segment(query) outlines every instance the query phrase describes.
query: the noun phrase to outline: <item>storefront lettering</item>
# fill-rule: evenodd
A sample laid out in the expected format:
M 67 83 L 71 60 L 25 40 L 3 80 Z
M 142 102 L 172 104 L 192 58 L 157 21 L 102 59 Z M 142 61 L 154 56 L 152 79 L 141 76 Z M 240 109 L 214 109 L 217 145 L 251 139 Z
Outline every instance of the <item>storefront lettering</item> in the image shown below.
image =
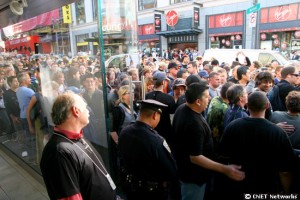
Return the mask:
M 220 19 L 220 25 L 224 27 L 230 26 L 232 21 L 232 17 L 229 15 L 225 16 L 227 15 L 222 15 Z
M 275 17 L 277 21 L 285 21 L 289 19 L 291 12 L 290 8 L 288 7 L 290 6 L 281 6 L 276 10 L 275 15 Z
M 153 27 L 151 26 L 146 26 L 145 29 L 145 33 L 148 34 L 154 33 L 153 32 Z
M 128 30 L 129 23 L 126 20 L 125 22 L 116 24 L 107 24 L 102 26 L 103 33 L 104 32 L 108 32 L 117 31 Z
M 11 46 L 12 45 L 18 44 L 24 42 L 28 42 L 28 40 L 26 36 L 25 38 L 24 38 L 13 40 L 9 42 Z

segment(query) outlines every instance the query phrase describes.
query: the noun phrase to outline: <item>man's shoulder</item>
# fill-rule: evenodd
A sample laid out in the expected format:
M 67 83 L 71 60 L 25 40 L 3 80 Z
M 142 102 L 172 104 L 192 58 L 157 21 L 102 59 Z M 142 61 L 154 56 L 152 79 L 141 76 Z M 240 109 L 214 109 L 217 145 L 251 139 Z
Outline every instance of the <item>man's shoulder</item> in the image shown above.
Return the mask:
M 34 91 L 30 88 L 22 86 L 18 88 L 16 92 L 16 94 L 24 93 L 33 94 L 34 94 Z

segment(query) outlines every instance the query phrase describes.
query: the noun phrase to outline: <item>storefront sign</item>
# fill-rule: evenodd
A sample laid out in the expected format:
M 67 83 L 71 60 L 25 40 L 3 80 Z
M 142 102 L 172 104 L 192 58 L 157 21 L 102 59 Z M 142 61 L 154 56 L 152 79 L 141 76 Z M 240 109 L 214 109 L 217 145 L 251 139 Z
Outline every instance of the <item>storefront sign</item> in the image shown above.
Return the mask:
M 198 7 L 194 7 L 194 19 L 193 17 L 194 21 L 194 26 L 196 29 L 199 25 L 199 8 Z
M 220 28 L 225 27 L 238 26 L 242 26 L 243 24 L 243 12 L 238 12 L 234 13 L 229 13 L 217 15 L 210 16 L 209 19 L 209 28 Z
M 225 15 L 227 14 L 225 14 L 221 16 L 218 21 L 220 25 L 220 26 L 224 27 L 233 26 L 234 24 L 233 25 L 234 21 L 234 18 L 235 16 L 231 14 Z
M 154 18 L 155 32 L 157 32 L 161 31 L 161 15 L 159 14 L 154 14 Z
M 300 15 L 298 15 L 298 8 L 299 4 L 289 4 L 291 5 L 287 5 L 279 6 L 275 7 L 265 8 L 261 10 L 261 18 L 260 22 L 263 23 L 270 23 L 279 22 L 290 21 L 300 19 Z
M 105 20 L 103 20 L 102 30 L 107 33 L 108 32 L 120 32 L 126 30 L 132 30 L 132 25 L 124 18 L 120 18 L 122 19 L 114 21 L 112 20 L 108 22 L 105 18 Z
M 171 10 L 167 12 L 166 17 L 166 22 L 168 26 L 175 26 L 177 24 L 179 17 L 176 11 L 175 10 Z
M 148 25 L 143 25 L 142 28 L 142 34 L 139 35 L 145 35 L 154 34 L 154 28 L 153 24 L 146 24 Z
M 63 17 L 63 23 L 68 23 L 68 24 L 72 23 L 71 8 L 71 6 L 69 5 L 64 6 L 62 7 Z

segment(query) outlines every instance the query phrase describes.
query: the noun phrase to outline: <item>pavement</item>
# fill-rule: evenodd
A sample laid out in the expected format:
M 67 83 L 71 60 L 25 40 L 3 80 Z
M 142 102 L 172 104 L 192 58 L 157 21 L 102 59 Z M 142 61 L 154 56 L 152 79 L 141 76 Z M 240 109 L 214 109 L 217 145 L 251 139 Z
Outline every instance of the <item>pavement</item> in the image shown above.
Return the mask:
M 25 152 L 21 149 L 24 147 L 24 145 L 17 144 L 13 145 L 9 143 L 12 143 L 4 136 L 0 136 L 0 190 L 0 200 L 45 200 L 49 199 L 46 189 L 43 183 L 42 176 L 33 168 L 21 159 L 23 158 L 17 155 L 7 147 L 8 144 L 12 145 L 15 149 L 20 149 L 20 153 Z M 24 156 L 27 158 L 30 156 Z

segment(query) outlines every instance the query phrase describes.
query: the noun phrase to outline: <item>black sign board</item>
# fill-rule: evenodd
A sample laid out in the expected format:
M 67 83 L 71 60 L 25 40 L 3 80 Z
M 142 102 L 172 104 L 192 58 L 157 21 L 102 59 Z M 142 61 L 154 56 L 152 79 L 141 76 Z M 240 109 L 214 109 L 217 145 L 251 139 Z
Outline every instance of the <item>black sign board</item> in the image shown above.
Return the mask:
M 193 18 L 194 24 L 194 28 L 198 28 L 199 24 L 200 16 L 199 8 L 198 7 L 194 7 L 194 13 Z
M 161 31 L 161 15 L 159 14 L 154 14 L 154 20 L 155 32 L 157 32 Z

